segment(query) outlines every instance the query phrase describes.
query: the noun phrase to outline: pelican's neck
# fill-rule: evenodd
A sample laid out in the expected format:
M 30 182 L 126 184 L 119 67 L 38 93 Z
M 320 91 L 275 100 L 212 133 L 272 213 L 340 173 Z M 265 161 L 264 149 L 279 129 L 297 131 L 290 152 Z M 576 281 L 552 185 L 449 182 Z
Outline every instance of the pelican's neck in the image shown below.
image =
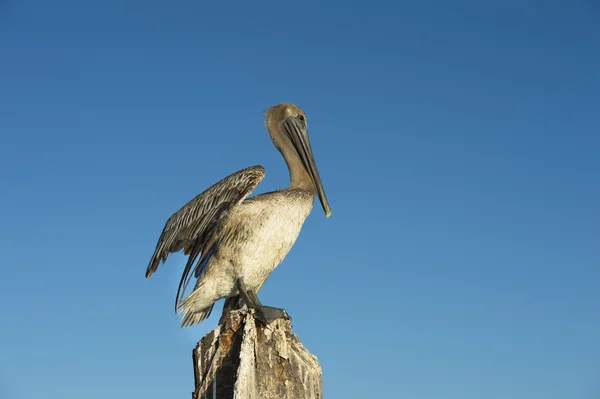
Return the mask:
M 316 190 L 312 180 L 308 172 L 301 161 L 296 151 L 293 147 L 289 139 L 287 139 L 281 130 L 281 125 L 274 122 L 277 118 L 268 118 L 266 122 L 266 127 L 274 145 L 281 153 L 288 167 L 290 178 L 290 184 L 289 189 L 307 189 L 316 195 Z
M 289 188 L 292 189 L 299 188 L 308 190 L 314 193 L 316 193 L 315 187 L 309 174 L 302 163 L 299 157 L 291 146 L 286 142 L 280 144 L 280 151 L 288 167 L 290 178 L 290 184 Z

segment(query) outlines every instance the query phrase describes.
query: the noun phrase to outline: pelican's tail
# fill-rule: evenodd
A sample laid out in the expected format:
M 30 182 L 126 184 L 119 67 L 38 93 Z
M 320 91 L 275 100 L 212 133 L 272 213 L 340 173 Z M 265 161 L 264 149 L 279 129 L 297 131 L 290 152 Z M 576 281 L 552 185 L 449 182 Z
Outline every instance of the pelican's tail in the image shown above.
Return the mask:
M 193 325 L 201 323 L 206 318 L 210 316 L 215 302 L 210 303 L 210 305 L 206 306 L 206 302 L 200 304 L 199 291 L 194 291 L 177 306 L 177 310 L 181 318 L 181 328 L 189 327 Z
M 181 326 L 182 328 L 189 327 L 196 324 L 200 323 L 211 314 L 214 304 L 200 311 L 194 312 L 185 312 L 182 318 Z

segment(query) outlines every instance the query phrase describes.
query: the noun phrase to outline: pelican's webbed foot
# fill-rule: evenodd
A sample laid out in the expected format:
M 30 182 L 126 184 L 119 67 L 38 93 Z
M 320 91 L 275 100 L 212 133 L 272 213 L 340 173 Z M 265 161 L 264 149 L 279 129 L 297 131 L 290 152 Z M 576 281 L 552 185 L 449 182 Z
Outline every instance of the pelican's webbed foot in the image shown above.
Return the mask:
M 266 306 L 262 305 L 256 294 L 253 290 L 247 290 L 242 280 L 238 278 L 237 282 L 239 293 L 246 303 L 248 307 L 256 310 L 256 316 L 263 324 L 267 325 L 278 319 L 291 320 L 291 318 L 287 312 L 283 309 Z
M 287 312 L 283 309 L 266 306 L 262 306 L 257 309 L 256 317 L 264 324 L 267 325 L 273 322 L 278 319 L 291 320 L 291 318 Z

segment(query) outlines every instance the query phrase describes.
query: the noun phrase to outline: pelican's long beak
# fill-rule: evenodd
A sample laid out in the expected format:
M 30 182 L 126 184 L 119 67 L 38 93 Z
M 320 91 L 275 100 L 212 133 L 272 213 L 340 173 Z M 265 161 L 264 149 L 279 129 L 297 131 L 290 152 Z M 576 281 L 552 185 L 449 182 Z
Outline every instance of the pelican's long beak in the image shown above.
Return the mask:
M 304 119 L 300 119 L 300 116 L 290 116 L 283 121 L 283 129 L 291 141 L 305 168 L 308 172 L 316 189 L 326 217 L 331 216 L 331 211 L 322 184 L 314 158 L 307 131 L 306 123 Z

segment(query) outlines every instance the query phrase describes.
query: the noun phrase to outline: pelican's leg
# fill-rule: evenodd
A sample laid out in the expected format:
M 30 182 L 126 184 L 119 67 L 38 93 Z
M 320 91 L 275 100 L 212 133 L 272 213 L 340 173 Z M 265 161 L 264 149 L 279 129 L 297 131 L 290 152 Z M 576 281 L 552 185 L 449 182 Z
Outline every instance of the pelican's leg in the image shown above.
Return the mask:
M 248 307 L 256 310 L 258 318 L 263 324 L 267 325 L 280 318 L 288 320 L 292 319 L 284 309 L 276 308 L 262 305 L 255 292 L 251 291 L 245 289 L 245 285 L 239 278 L 237 281 L 238 289 Z
M 254 291 L 248 291 L 248 294 L 255 303 L 259 304 L 258 313 L 259 318 L 265 325 L 269 324 L 278 319 L 292 320 L 288 313 L 284 309 L 267 306 L 262 305 Z
M 244 301 L 249 308 L 257 309 L 262 306 L 259 301 L 257 304 L 254 300 L 254 298 L 250 297 L 249 292 L 246 288 L 245 285 L 242 280 L 238 278 L 237 281 L 238 290 L 244 300 Z
M 219 321 L 219 324 L 224 325 L 229 315 L 230 312 L 235 309 L 239 309 L 243 306 L 243 302 L 241 300 L 241 295 L 237 295 L 235 296 L 226 298 L 223 308 L 222 315 Z

